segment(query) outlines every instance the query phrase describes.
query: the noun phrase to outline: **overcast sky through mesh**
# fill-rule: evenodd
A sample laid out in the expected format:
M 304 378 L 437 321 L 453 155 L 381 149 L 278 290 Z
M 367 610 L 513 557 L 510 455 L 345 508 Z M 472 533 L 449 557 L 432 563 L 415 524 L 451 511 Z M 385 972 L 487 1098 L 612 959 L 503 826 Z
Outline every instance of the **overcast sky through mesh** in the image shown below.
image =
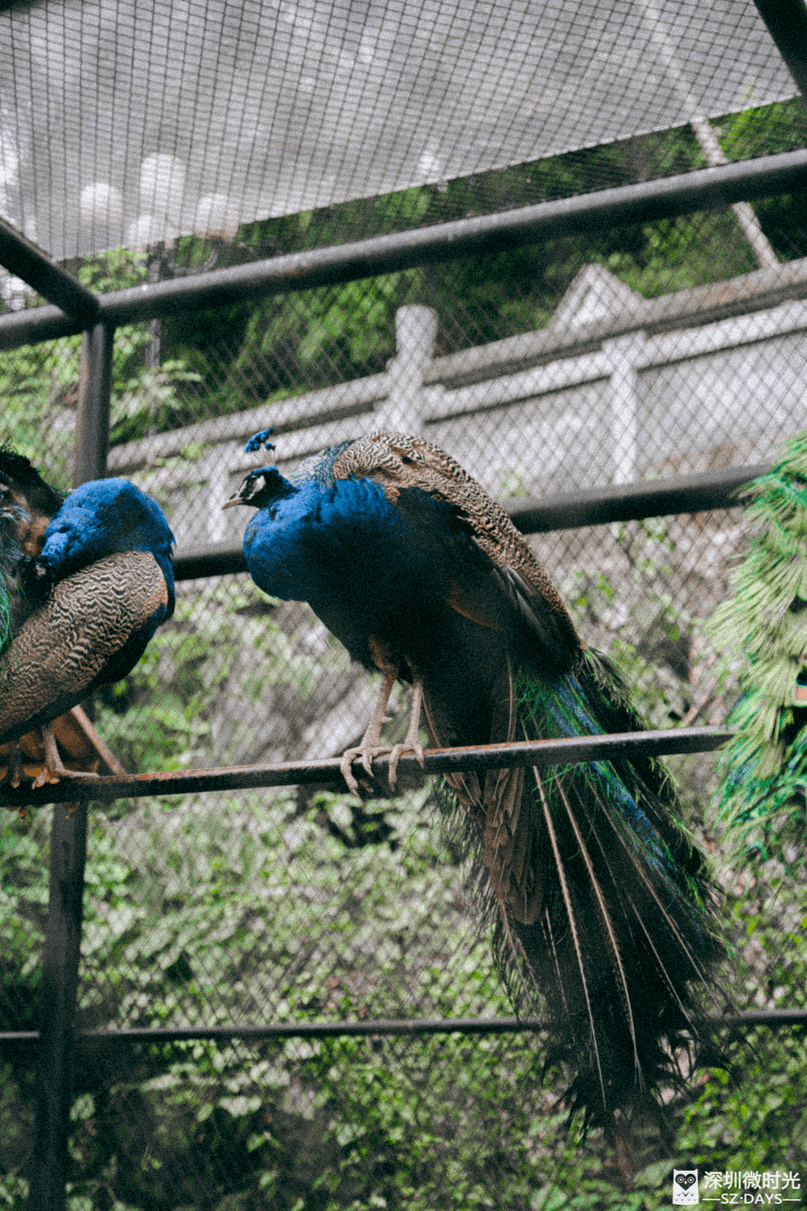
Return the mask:
M 52 0 L 15 7 L 0 14 L 0 212 L 59 259 L 124 244 L 135 247 L 180 233 L 230 231 L 240 223 L 517 164 L 795 95 L 793 82 L 750 0 L 628 0 L 609 4 L 560 0 L 214 0 Z

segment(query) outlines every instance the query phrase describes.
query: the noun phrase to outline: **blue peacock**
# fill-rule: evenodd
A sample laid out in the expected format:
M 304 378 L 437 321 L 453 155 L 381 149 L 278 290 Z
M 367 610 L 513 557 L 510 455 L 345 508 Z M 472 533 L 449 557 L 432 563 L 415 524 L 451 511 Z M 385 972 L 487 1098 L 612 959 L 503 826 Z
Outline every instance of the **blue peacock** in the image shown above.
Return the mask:
M 306 600 L 356 661 L 383 675 L 380 693 L 361 744 L 343 755 L 343 770 L 350 789 L 357 790 L 353 761 L 370 771 L 374 757 L 388 752 L 391 784 L 401 751 L 423 756 L 418 733 L 422 717 L 431 746 L 445 747 L 637 730 L 642 726 L 615 667 L 582 643 L 558 593 L 503 509 L 445 452 L 420 437 L 382 432 L 332 447 L 302 463 L 287 479 L 274 466 L 252 470 L 224 506 L 246 505 L 258 510 L 245 529 L 244 550 L 250 574 L 263 590 L 282 599 Z M 571 1074 L 566 1095 L 572 1111 L 619 1137 L 619 1121 L 661 1088 L 681 1081 L 675 1056 L 695 1037 L 715 1059 L 699 1021 L 704 995 L 712 989 L 714 968 L 724 955 L 715 893 L 705 859 L 680 822 L 675 787 L 660 762 L 635 756 L 573 765 L 446 775 L 444 793 L 464 827 L 483 905 L 493 921 L 496 956 L 517 1006 L 549 1016 L 549 1060 Z M 391 686 L 400 678 L 413 686 L 407 739 L 389 749 L 380 739 Z M 269 444 L 265 430 L 250 441 L 247 451 Z
M 43 768 L 34 785 L 70 776 L 73 771 L 63 763 L 55 734 L 70 756 L 70 732 L 79 729 L 113 772 L 123 772 L 77 705 L 94 689 L 124 677 L 135 665 L 158 626 L 172 615 L 175 600 L 171 550 L 174 539 L 159 505 L 126 479 L 112 478 L 85 483 L 63 501 L 23 456 L 5 448 L 0 453 L 0 619 L 4 641 L 0 664 L 0 745 L 16 745 L 32 733 L 41 732 Z M 9 781 L 19 785 L 21 760 L 18 750 L 10 762 Z

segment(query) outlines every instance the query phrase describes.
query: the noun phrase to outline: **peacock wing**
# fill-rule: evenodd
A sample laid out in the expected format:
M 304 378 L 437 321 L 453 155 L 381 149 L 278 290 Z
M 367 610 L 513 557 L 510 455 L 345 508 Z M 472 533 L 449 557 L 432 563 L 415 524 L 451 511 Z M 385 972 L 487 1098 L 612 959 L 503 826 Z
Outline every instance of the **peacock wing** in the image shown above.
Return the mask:
M 332 469 L 336 478 L 367 476 L 382 484 L 387 498 L 411 517 L 418 512 L 418 491 L 450 506 L 457 521 L 457 533 L 466 538 L 453 561 L 449 605 L 481 625 L 509 631 L 517 617 L 519 629 L 525 624 L 543 647 L 547 661 L 557 672 L 569 668 L 578 657 L 582 645 L 561 598 L 544 569 L 502 507 L 447 453 L 424 438 L 380 431 L 353 442 L 341 452 Z M 468 559 L 468 537 L 487 560 Z M 423 519 L 414 518 L 423 532 Z M 493 577 L 491 563 L 499 575 Z
M 153 631 L 168 609 L 169 595 L 163 574 L 151 552 L 125 552 L 108 556 L 55 584 L 45 604 L 28 618 L 0 660 L 0 742 L 11 740 L 66 712 L 96 686 L 125 676 L 136 663 Z

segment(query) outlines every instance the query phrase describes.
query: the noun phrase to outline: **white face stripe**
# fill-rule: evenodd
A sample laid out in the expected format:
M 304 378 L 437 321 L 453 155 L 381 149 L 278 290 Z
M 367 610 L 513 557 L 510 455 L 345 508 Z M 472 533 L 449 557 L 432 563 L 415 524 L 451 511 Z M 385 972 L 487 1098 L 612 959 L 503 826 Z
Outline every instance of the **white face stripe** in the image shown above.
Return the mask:
M 256 475 L 246 477 L 241 488 L 249 487 L 249 491 L 246 495 L 246 500 L 260 493 L 267 485 L 267 479 L 265 473 L 261 472 Z

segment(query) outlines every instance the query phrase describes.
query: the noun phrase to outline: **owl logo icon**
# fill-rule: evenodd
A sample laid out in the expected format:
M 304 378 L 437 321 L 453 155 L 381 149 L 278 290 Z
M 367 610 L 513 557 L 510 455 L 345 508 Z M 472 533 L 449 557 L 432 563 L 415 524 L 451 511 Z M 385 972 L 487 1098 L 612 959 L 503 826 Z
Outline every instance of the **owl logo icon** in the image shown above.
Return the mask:
M 672 1204 L 679 1206 L 689 1206 L 698 1204 L 699 1200 L 698 1189 L 698 1170 L 673 1170 L 673 1189 Z

